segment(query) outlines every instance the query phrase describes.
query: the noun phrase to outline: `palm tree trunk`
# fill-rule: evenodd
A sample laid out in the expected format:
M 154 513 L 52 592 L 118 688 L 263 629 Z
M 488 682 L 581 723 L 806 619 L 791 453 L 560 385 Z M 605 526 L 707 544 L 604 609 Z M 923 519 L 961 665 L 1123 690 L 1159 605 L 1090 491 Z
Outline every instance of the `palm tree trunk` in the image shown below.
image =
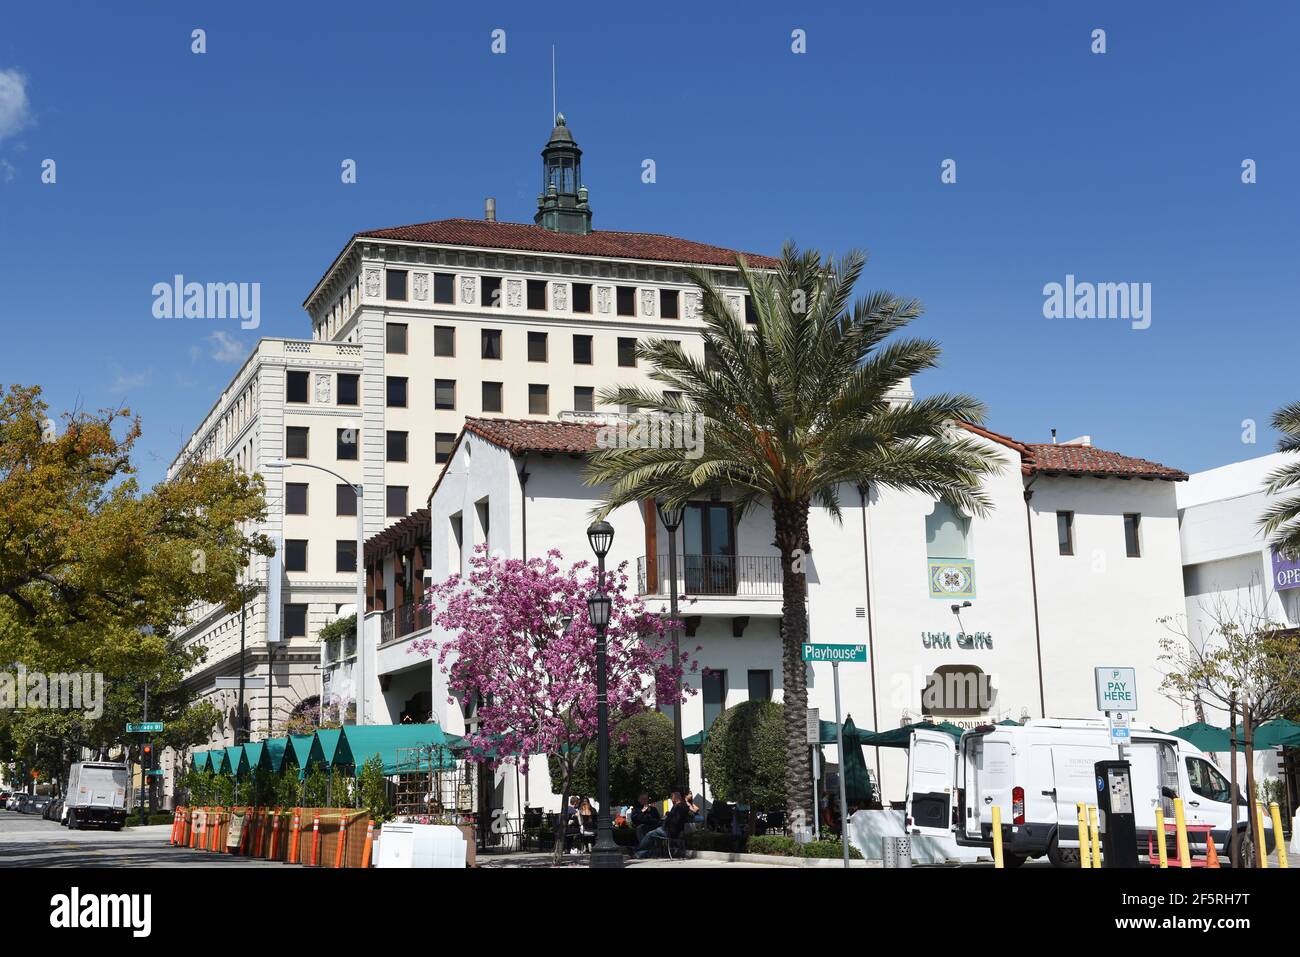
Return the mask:
M 809 501 L 789 501 L 774 499 L 772 504 L 776 533 L 776 544 L 781 554 L 783 598 L 781 623 L 784 719 L 786 743 L 785 772 L 787 819 L 792 827 L 800 825 L 810 828 L 816 813 L 812 799 L 811 764 L 806 735 L 806 711 L 808 704 L 806 666 L 802 658 L 802 645 L 809 640 L 806 595 L 807 532 Z

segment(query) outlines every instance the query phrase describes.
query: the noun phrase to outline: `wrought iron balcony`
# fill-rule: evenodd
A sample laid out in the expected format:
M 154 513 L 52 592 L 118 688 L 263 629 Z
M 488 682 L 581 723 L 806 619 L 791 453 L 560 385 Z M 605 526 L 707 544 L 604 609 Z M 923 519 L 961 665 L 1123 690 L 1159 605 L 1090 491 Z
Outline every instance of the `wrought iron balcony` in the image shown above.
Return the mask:
M 410 634 L 429 628 L 431 624 L 431 612 L 427 606 L 410 603 L 397 608 L 384 611 L 381 618 L 381 632 L 380 643 L 384 644 L 401 639 Z
M 682 596 L 754 597 L 780 597 L 782 593 L 782 576 L 779 556 L 677 555 L 677 593 Z M 668 596 L 671 570 L 668 554 L 638 558 L 637 581 L 639 595 Z

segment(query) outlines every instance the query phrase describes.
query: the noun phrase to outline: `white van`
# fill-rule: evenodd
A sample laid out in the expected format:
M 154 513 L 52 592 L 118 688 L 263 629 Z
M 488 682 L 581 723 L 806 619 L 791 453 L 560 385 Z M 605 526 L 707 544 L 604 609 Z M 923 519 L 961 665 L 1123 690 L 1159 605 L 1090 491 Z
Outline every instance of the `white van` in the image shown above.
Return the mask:
M 1078 865 L 1078 803 L 1097 804 L 1094 763 L 1120 757 L 1103 719 L 1032 719 L 1021 725 L 983 726 L 964 733 L 959 743 L 943 731 L 914 730 L 910 740 L 906 826 L 911 835 L 954 836 L 961 846 L 991 847 L 992 806 L 1001 807 L 1005 865 L 1018 866 L 1027 859 L 1046 855 L 1056 866 Z M 1187 825 L 1209 825 L 1219 853 L 1226 856 L 1232 820 L 1228 780 L 1200 750 L 1183 740 L 1135 723 L 1131 730 L 1130 760 L 1139 853 L 1145 855 L 1155 828 L 1155 808 L 1161 806 L 1166 822 L 1174 821 L 1173 798 L 1182 797 Z M 1244 799 L 1239 799 L 1238 830 L 1246 831 L 1249 812 Z M 1200 841 L 1195 832 L 1188 837 L 1194 854 Z M 1266 845 L 1272 847 L 1271 824 L 1266 820 Z

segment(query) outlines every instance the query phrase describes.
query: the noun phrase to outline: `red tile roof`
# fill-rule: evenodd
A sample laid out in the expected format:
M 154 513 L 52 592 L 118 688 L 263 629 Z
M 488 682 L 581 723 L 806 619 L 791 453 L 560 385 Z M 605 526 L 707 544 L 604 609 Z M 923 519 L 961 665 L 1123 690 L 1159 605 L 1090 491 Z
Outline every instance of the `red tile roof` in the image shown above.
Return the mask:
M 468 417 L 465 421 L 465 430 L 513 453 L 538 452 L 581 454 L 595 451 L 598 431 L 604 423 L 598 422 L 504 419 L 492 419 Z
M 353 238 L 382 239 L 448 245 L 690 264 L 695 265 L 734 266 L 738 251 L 661 234 L 600 230 L 584 235 L 554 232 L 537 225 L 465 219 L 447 219 L 437 221 L 359 232 Z M 775 268 L 780 260 L 769 256 L 741 252 L 750 266 Z
M 1037 474 L 1156 479 L 1171 481 L 1183 481 L 1189 479 L 1186 472 L 1154 462 L 1090 446 L 1078 445 L 1032 443 L 1027 445 L 1028 458 L 1024 460 L 1026 471 Z

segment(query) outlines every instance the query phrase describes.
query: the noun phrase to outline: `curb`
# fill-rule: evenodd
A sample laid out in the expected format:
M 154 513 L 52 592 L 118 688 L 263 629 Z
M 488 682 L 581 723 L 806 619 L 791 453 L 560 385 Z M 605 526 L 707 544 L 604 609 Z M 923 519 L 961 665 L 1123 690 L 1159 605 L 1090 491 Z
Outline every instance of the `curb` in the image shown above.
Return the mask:
M 688 856 L 693 859 L 710 860 L 743 864 L 747 863 L 795 867 L 825 868 L 829 867 L 843 869 L 843 858 L 805 858 L 780 855 L 754 854 L 708 851 L 689 851 Z M 850 868 L 883 868 L 883 861 L 850 859 Z

